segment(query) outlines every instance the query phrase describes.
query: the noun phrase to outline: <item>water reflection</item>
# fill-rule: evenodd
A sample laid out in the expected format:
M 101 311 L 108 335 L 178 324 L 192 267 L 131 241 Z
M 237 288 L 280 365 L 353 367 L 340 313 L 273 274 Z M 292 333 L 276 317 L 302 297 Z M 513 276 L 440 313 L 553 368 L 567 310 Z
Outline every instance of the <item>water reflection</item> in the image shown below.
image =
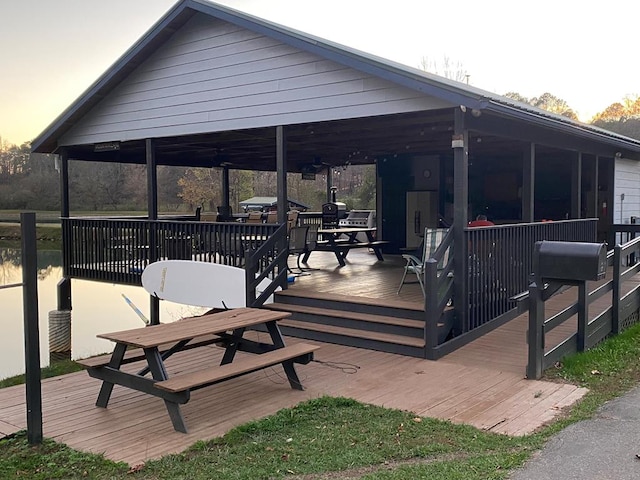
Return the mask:
M 74 359 L 111 351 L 113 346 L 112 342 L 96 338 L 95 334 L 141 327 L 143 323 L 130 307 L 126 304 L 121 295 L 123 293 L 132 300 L 145 315 L 149 316 L 149 296 L 142 288 L 79 280 L 72 280 L 72 355 Z M 3 313 L 0 323 L 2 326 L 0 338 L 0 379 L 24 372 L 24 348 L 22 292 L 21 288 L 0 289 L 0 303 Z M 41 362 L 43 366 L 48 365 L 48 312 L 57 308 L 57 285 L 62 277 L 61 256 L 60 251 L 38 251 L 38 303 L 39 313 Z M 0 285 L 18 283 L 22 281 L 20 249 L 0 249 Z M 186 316 L 200 313 L 202 309 L 161 301 L 161 321 L 166 322 L 173 321 Z

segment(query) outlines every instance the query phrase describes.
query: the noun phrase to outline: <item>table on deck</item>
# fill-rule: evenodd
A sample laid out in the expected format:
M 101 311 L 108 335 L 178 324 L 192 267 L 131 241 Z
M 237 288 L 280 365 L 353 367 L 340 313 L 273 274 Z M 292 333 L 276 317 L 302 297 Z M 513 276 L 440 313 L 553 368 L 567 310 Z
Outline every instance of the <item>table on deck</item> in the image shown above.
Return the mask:
M 389 242 L 383 241 L 376 241 L 374 237 L 377 228 L 359 227 L 344 227 L 342 228 L 319 229 L 317 233 L 322 235 L 324 241 L 319 241 L 315 250 L 324 251 L 330 251 L 334 253 L 341 267 L 346 265 L 345 260 L 349 251 L 354 248 L 369 248 L 373 250 L 378 260 L 384 261 L 381 250 L 382 246 Z M 367 238 L 367 242 L 359 242 L 356 236 L 360 233 L 365 233 Z
M 89 375 L 103 381 L 95 406 L 106 408 L 115 384 L 163 398 L 175 430 L 186 433 L 187 429 L 179 405 L 189 401 L 190 391 L 227 380 L 281 363 L 292 388 L 302 390 L 302 386 L 294 367 L 294 363 L 309 363 L 317 346 L 302 343 L 286 346 L 276 321 L 288 317 L 290 313 L 248 308 L 241 308 L 181 320 L 173 323 L 156 325 L 136 329 L 96 335 L 117 343 L 111 356 L 95 357 L 78 361 L 88 368 Z M 225 349 L 220 365 L 180 374 L 169 378 L 164 362 L 168 357 L 180 351 L 213 344 L 222 344 Z M 248 327 L 264 326 L 268 332 L 272 343 L 262 343 L 244 338 L 244 332 Z M 135 374 L 121 370 L 121 365 L 146 358 L 147 366 Z M 234 361 L 237 350 L 254 354 Z M 131 347 L 142 350 L 126 351 Z M 146 377 L 151 372 L 151 378 Z

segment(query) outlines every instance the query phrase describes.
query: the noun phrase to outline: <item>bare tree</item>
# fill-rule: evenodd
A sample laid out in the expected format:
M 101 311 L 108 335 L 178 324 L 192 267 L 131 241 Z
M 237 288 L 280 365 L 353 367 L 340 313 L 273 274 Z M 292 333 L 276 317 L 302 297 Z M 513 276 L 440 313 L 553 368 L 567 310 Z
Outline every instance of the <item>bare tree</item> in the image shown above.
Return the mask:
M 464 67 L 462 63 L 457 61 L 455 62 L 445 55 L 441 62 L 431 59 L 427 56 L 423 56 L 420 63 L 420 68 L 425 71 L 436 74 L 455 81 L 469 83 L 470 75 Z

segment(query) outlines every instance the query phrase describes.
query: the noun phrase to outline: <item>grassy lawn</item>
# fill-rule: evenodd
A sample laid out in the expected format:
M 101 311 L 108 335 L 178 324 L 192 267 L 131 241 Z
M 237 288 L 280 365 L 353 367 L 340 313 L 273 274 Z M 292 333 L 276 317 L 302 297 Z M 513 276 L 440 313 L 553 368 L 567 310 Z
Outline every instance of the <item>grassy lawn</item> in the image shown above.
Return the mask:
M 571 423 L 591 416 L 602 403 L 627 391 L 638 383 L 640 376 L 640 325 L 636 325 L 592 351 L 566 359 L 563 364 L 547 373 L 547 378 L 580 384 L 591 389 L 585 398 L 562 418 L 533 435 L 522 437 L 510 437 L 484 432 L 474 428 L 416 416 L 410 413 L 362 404 L 348 399 L 324 398 L 309 401 L 264 419 L 235 428 L 223 437 L 197 443 L 185 452 L 132 468 L 105 460 L 99 456 L 81 453 L 48 440 L 40 447 L 29 447 L 24 434 L 0 441 L 0 478 L 68 479 L 85 478 L 100 479 L 123 478 L 154 479 L 240 479 L 285 478 L 312 480 L 356 478 L 371 479 L 502 479 L 521 464 L 553 434 Z M 63 368 L 75 368 L 72 361 Z

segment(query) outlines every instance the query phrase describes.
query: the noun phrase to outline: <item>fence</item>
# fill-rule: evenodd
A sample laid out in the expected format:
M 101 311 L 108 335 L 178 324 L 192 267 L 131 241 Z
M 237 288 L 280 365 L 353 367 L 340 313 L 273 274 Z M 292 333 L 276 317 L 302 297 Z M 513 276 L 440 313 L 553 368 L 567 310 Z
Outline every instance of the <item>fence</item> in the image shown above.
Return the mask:
M 121 284 L 140 285 L 142 271 L 148 263 L 162 259 L 185 259 L 218 263 L 240 267 L 245 265 L 248 257 L 260 249 L 260 259 L 255 261 L 258 274 L 262 273 L 278 255 L 278 242 L 271 242 L 268 247 L 264 247 L 265 241 L 281 227 L 276 224 L 221 223 L 137 219 L 63 218 L 63 267 L 65 277 L 102 281 Z M 279 270 L 271 268 L 274 278 Z M 280 243 L 280 253 L 283 247 Z
M 612 279 L 589 292 L 585 283 L 578 285 L 578 300 L 551 317 L 545 319 L 544 308 L 544 301 L 535 301 L 542 296 L 543 286 L 532 284 L 529 290 L 529 359 L 527 369 L 527 378 L 540 378 L 543 372 L 565 356 L 574 353 L 587 350 L 595 346 L 610 334 L 616 334 L 638 321 L 638 312 L 640 308 L 640 285 L 636 285 L 624 291 L 624 282 L 640 272 L 640 263 L 635 263 L 632 259 L 637 258 L 640 251 L 640 237 L 618 246 L 608 253 L 608 262 L 612 269 Z M 546 348 L 546 336 L 554 329 L 563 324 L 570 318 L 577 315 L 576 328 L 574 332 L 551 348 Z M 589 319 L 589 307 L 597 300 L 608 294 L 611 300 L 607 301 L 607 307 Z

